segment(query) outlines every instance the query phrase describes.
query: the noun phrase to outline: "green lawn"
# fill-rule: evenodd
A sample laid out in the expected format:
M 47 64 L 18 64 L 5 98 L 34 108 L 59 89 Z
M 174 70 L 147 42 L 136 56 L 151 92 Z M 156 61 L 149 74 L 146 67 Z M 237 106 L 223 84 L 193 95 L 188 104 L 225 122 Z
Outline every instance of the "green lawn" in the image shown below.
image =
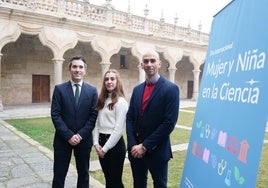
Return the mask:
M 190 133 L 190 131 L 188 130 L 175 128 L 171 134 L 171 144 L 174 145 L 186 143 L 189 141 Z
M 194 114 L 194 113 L 187 112 L 183 111 L 182 110 L 179 114 L 179 118 L 178 119 L 177 124 L 191 127 L 193 122 Z
M 30 137 L 51 150 L 53 150 L 52 144 L 53 140 L 54 132 L 54 128 L 50 117 L 45 118 L 19 119 L 5 120 L 10 124 Z M 168 188 L 177 188 L 181 178 L 184 162 L 186 151 L 182 151 L 178 152 L 173 152 L 173 158 L 170 162 L 169 165 Z M 268 182 L 268 156 L 268 144 L 264 145 L 261 159 L 257 182 L 257 188 L 267 188 Z M 188 142 L 190 134 L 189 130 L 175 128 L 171 135 L 171 139 L 172 145 L 182 144 Z M 184 108 L 188 111 L 181 111 L 179 119 L 177 123 L 191 128 L 194 116 L 194 113 L 190 112 L 196 110 L 193 108 Z M 124 166 L 123 181 L 126 187 L 132 187 L 132 176 L 129 163 Z M 99 170 L 94 172 L 89 172 L 93 177 L 98 180 L 104 184 L 104 177 L 102 172 L 103 171 Z M 94 148 L 91 153 L 91 160 L 97 160 L 97 156 Z M 149 176 L 149 185 L 152 185 L 152 181 Z M 266 132 L 265 138 L 268 139 L 268 135 Z

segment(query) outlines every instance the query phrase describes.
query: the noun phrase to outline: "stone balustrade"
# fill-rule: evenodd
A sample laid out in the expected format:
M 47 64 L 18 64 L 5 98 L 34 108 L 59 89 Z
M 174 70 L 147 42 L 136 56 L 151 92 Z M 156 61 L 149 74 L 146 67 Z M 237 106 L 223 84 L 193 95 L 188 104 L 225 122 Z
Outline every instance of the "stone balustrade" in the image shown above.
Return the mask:
M 195 30 L 188 27 L 182 27 L 175 24 L 165 23 L 164 20 L 160 20 L 160 21 L 149 19 L 145 16 L 145 17 L 134 15 L 129 12 L 125 12 L 119 11 L 114 9 L 110 3 L 106 3 L 106 5 L 100 6 L 91 4 L 87 1 L 71 0 L 0 0 L 0 6 L 12 9 L 16 9 L 24 11 L 37 12 L 40 14 L 53 16 L 64 19 L 77 20 L 94 24 L 98 24 L 108 26 L 106 27 L 121 29 L 145 34 L 151 36 L 166 38 L 179 41 L 188 41 L 192 43 L 197 43 L 203 45 L 208 45 L 209 35 L 210 34 L 202 32 L 199 30 Z

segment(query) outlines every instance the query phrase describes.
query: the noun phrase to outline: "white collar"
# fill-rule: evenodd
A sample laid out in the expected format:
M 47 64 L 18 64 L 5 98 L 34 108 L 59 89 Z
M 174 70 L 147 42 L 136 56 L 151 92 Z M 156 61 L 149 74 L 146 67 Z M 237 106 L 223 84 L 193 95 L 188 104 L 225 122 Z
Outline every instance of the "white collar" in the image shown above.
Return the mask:
M 71 81 L 71 85 L 74 86 L 74 84 L 79 84 L 77 85 L 82 86 L 83 82 L 82 80 L 78 83 L 76 83 L 71 80 L 69 81 Z

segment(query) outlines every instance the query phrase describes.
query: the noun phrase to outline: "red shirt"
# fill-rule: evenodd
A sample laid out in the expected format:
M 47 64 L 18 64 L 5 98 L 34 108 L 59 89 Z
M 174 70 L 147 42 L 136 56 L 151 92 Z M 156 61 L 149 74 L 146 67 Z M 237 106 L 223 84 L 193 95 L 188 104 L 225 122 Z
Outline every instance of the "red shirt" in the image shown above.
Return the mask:
M 156 84 L 146 84 L 143 95 L 142 102 L 142 115 L 143 113 L 145 108 L 152 92 L 155 87 Z

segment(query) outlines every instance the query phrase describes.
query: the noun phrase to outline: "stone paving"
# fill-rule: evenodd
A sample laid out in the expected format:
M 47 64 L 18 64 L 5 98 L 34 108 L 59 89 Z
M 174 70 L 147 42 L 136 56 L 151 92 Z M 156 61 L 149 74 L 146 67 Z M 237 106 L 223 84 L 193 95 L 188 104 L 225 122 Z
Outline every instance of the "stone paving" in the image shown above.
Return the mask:
M 5 122 L 0 119 L 0 188 L 46 188 L 51 187 L 52 178 L 53 172 L 53 153 L 49 150 L 30 138 L 24 134 L 18 131 L 14 128 Z M 66 180 L 66 188 L 72 188 L 76 187 L 76 183 L 77 177 L 75 167 L 71 164 Z M 91 188 L 100 188 L 105 187 L 91 177 Z
M 36 104 L 32 105 L 21 105 L 4 107 L 4 111 L 0 113 L 0 188 L 47 188 L 51 187 L 53 172 L 53 152 L 41 145 L 23 133 L 19 131 L 4 121 L 6 119 L 18 118 L 41 117 L 49 116 L 50 110 L 50 104 Z M 75 167 L 71 164 L 66 179 L 65 188 L 75 188 L 76 184 L 77 176 Z M 90 178 L 90 188 L 103 188 L 106 187 L 91 177 Z M 98 161 L 93 161 L 90 165 L 90 171 L 96 170 L 100 168 Z M 181 144 L 183 145 L 172 146 L 172 150 L 183 150 L 187 148 L 187 144 Z M 195 101 L 187 101 L 182 103 L 181 102 L 181 107 L 190 106 L 195 106 Z M 125 163 L 129 163 L 127 159 Z

